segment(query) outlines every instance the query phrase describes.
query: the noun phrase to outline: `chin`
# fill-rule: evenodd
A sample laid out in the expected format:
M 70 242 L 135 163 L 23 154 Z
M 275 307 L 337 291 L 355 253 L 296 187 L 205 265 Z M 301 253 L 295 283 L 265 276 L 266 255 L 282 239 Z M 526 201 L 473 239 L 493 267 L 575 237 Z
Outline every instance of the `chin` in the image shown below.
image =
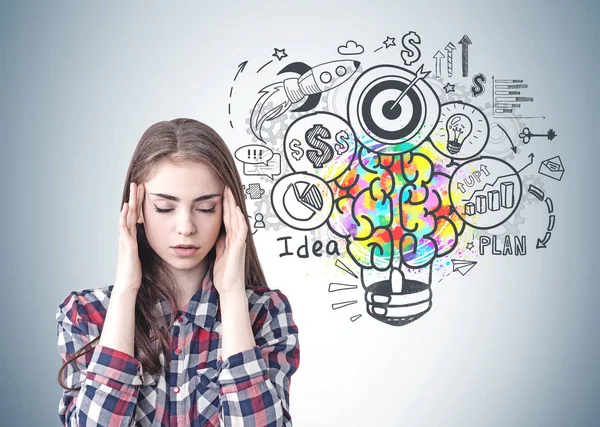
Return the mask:
M 172 267 L 179 270 L 189 270 L 194 268 L 198 266 L 204 259 L 205 255 L 201 256 L 198 256 L 182 258 L 175 256 L 170 257 L 170 260 L 166 262 Z

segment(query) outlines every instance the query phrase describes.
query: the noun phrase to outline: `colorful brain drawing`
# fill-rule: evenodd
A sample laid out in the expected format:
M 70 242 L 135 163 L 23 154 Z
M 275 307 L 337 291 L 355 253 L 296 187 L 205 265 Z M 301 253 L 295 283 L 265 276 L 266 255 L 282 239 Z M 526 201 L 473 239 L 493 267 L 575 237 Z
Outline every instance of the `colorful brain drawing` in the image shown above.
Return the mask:
M 453 210 L 448 191 L 449 175 L 435 170 L 434 165 L 424 148 L 418 148 L 405 154 L 391 155 L 378 154 L 360 147 L 349 169 L 341 176 L 330 182 L 334 197 L 334 208 L 328 223 L 333 232 L 347 240 L 347 250 L 356 263 L 365 268 L 375 268 L 379 270 L 386 270 L 392 267 L 400 268 L 402 264 L 410 268 L 419 268 L 430 264 L 434 258 L 448 254 L 455 248 L 458 238 L 464 228 L 464 223 Z

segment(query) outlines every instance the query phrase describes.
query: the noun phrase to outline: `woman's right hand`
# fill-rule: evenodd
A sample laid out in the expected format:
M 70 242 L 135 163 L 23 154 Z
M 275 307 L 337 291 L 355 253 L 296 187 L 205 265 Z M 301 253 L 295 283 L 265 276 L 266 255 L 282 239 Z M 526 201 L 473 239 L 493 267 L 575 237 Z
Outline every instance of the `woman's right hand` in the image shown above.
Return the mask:
M 136 183 L 130 183 L 129 201 L 124 203 L 122 209 L 119 220 L 119 239 L 117 269 L 115 283 L 113 291 L 137 292 L 141 286 L 142 276 L 142 270 L 138 252 L 136 224 L 142 211 L 145 190 L 143 184 L 138 186 Z

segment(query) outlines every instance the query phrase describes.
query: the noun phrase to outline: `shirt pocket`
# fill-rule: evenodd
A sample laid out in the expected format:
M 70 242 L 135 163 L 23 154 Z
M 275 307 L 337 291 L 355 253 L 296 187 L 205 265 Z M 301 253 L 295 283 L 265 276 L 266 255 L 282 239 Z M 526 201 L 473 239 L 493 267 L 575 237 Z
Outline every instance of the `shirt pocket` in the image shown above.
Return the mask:
M 218 417 L 214 417 L 220 410 L 219 387 L 217 383 L 218 374 L 217 370 L 211 367 L 207 367 L 205 368 L 197 369 L 196 374 L 193 380 L 196 393 L 196 403 L 198 415 L 207 420 L 217 420 L 217 426 L 218 424 Z

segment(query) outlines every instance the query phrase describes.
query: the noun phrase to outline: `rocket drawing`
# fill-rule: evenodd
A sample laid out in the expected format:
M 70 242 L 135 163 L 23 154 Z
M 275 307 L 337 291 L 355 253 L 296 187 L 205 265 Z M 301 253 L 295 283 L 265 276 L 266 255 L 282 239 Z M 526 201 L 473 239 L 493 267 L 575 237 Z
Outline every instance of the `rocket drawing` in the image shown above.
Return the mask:
M 267 86 L 260 90 L 261 96 L 252 110 L 250 123 L 253 134 L 262 142 L 261 130 L 266 120 L 272 120 L 282 115 L 295 104 L 303 103 L 292 111 L 299 112 L 311 110 L 317 106 L 321 97 L 322 93 L 343 84 L 355 73 L 360 65 L 360 61 L 348 60 L 337 60 L 311 67 L 302 62 L 291 63 L 282 69 L 277 75 L 288 72 L 296 73 L 300 77 L 291 77 Z

